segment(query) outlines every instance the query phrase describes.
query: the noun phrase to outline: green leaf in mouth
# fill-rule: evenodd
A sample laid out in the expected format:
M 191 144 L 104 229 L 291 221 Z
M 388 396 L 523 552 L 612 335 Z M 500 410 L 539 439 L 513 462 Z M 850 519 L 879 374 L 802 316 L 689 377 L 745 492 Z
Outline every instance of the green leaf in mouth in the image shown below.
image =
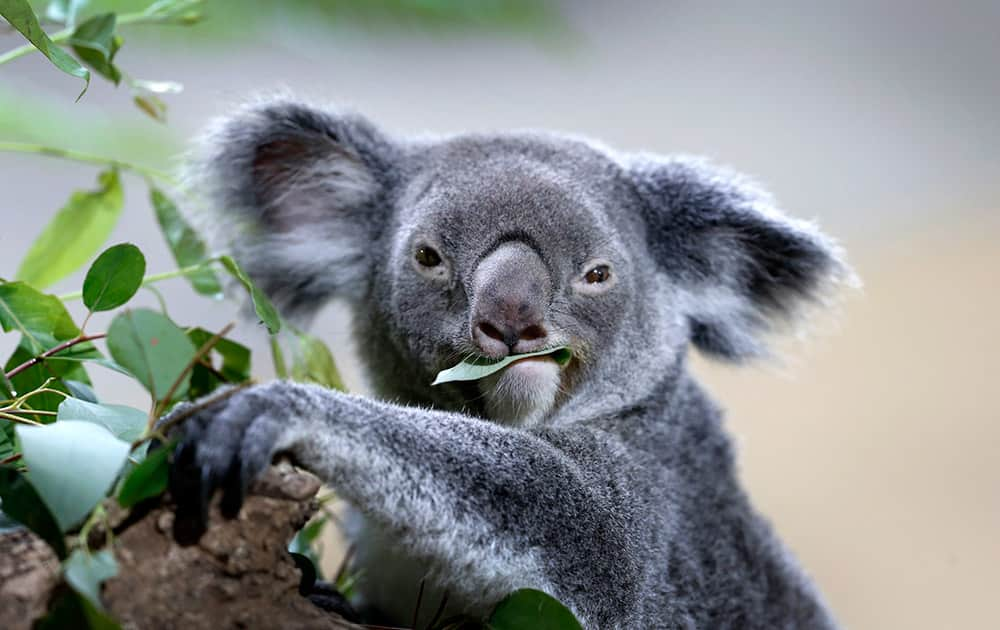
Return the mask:
M 566 346 L 560 346 L 534 352 L 512 355 L 497 361 L 478 357 L 464 360 L 457 365 L 439 372 L 431 386 L 453 381 L 467 381 L 478 380 L 503 369 L 515 362 L 525 358 L 549 355 L 561 366 L 566 365 L 572 357 L 572 351 Z

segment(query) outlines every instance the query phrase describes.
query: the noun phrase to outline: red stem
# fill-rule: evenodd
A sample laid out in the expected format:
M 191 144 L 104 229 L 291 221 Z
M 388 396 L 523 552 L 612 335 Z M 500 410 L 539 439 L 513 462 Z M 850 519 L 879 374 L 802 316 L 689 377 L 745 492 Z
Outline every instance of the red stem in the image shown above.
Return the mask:
M 40 355 L 24 362 L 6 373 L 7 379 L 10 379 L 31 367 L 60 352 L 78 344 L 100 339 L 106 337 L 106 332 L 87 336 L 81 335 L 66 341 L 46 351 Z

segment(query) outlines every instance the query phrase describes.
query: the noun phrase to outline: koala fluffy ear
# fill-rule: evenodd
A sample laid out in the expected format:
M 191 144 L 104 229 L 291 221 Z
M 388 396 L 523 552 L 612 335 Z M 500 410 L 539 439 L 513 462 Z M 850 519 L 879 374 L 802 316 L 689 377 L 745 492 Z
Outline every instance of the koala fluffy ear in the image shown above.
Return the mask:
M 212 244 L 230 252 L 287 316 L 308 315 L 334 294 L 355 294 L 362 290 L 370 270 L 372 246 L 386 220 L 384 199 L 396 149 L 366 119 L 312 108 L 297 102 L 279 100 L 246 106 L 215 124 L 205 136 L 186 169 L 186 184 L 201 212 L 194 218 L 214 240 Z
M 840 248 L 808 222 L 792 219 L 777 211 L 770 196 L 747 178 L 697 159 L 638 156 L 627 166 L 642 200 L 648 247 L 657 264 L 679 290 L 679 304 L 688 319 L 692 344 L 707 354 L 729 360 L 739 360 L 767 354 L 763 337 L 777 324 L 793 322 L 806 304 L 819 301 L 839 282 L 854 282 L 854 275 L 842 260 Z

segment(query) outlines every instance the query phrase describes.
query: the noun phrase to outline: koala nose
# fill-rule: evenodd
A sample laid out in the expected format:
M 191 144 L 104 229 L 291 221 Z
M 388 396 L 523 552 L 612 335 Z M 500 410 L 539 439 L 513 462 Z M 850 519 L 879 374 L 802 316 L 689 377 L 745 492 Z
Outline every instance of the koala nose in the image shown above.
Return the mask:
M 524 243 L 514 241 L 502 244 L 480 262 L 473 276 L 472 286 L 471 333 L 473 341 L 487 356 L 500 357 L 539 350 L 547 343 L 548 332 L 545 323 L 545 315 L 551 290 L 551 282 L 547 268 L 536 251 Z
M 532 317 L 526 318 L 518 317 L 512 319 L 504 318 L 482 319 L 476 322 L 473 329 L 473 336 L 476 344 L 490 355 L 497 355 L 518 354 L 532 351 L 543 348 L 547 337 L 547 331 L 538 318 Z M 518 311 L 527 306 L 526 311 L 532 310 L 528 304 L 520 304 Z

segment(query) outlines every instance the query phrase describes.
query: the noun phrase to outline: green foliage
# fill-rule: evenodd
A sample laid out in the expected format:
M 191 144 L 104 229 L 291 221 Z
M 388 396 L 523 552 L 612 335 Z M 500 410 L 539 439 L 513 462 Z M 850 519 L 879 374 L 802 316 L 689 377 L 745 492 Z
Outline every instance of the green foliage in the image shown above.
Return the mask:
M 144 433 L 148 418 L 148 414 L 140 410 L 127 406 L 92 403 L 73 397 L 66 397 L 58 407 L 57 416 L 57 421 L 72 420 L 88 422 L 102 426 L 114 436 L 120 440 L 131 443 L 140 439 Z
M 105 580 L 115 576 L 118 572 L 117 563 L 111 551 L 105 550 L 91 553 L 82 549 L 77 549 L 63 562 L 63 570 L 66 581 L 82 596 L 99 611 L 104 609 L 99 597 L 101 583 Z
M 520 630 L 526 628 L 537 630 L 583 630 L 573 614 L 557 600 L 543 592 L 533 589 L 521 589 L 511 594 L 499 603 L 491 615 L 488 626 L 492 630 Z
M 113 13 L 105 13 L 88 19 L 74 30 L 68 41 L 78 58 L 100 75 L 113 82 L 116 86 L 120 83 L 122 76 L 121 71 L 114 65 L 113 61 L 122 43 L 122 38 L 115 34 L 117 16 Z
M 59 69 L 68 74 L 84 80 L 86 84 L 77 99 L 83 96 L 89 86 L 90 78 L 90 72 L 72 57 L 60 48 L 52 41 L 41 27 L 32 9 L 27 0 L 0 0 L 0 14 Z
M 146 267 L 145 258 L 139 249 L 134 245 L 125 243 L 114 246 L 103 252 L 91 266 L 84 280 L 82 295 L 84 303 L 90 311 L 102 311 L 111 310 L 127 303 L 138 290 L 142 282 Z
M 116 316 L 108 330 L 107 344 L 112 357 L 129 371 L 150 393 L 156 402 L 168 402 L 185 396 L 189 383 L 189 366 L 194 360 L 196 349 L 183 331 L 167 317 L 155 311 L 144 309 L 126 311 Z
M 168 456 L 171 450 L 165 446 L 152 452 L 126 476 L 118 495 L 118 502 L 123 507 L 128 508 L 143 500 L 158 496 L 166 490 L 168 482 Z
M 22 473 L 12 468 L 0 467 L 0 498 L 2 502 L 3 513 L 24 525 L 49 544 L 60 559 L 66 557 L 67 551 L 62 529 L 42 500 L 35 488 Z
M 39 288 L 45 288 L 68 275 L 87 262 L 106 240 L 119 219 L 123 206 L 123 193 L 117 169 L 110 169 L 99 176 L 99 189 L 92 191 L 80 191 L 73 194 L 67 204 L 61 209 L 32 246 L 17 273 L 17 278 Z
M 276 334 L 281 329 L 281 321 L 279 315 L 267 296 L 256 287 L 234 259 L 227 255 L 223 255 L 219 259 L 225 269 L 244 286 L 250 295 L 255 312 L 270 334 Z
M 130 448 L 129 444 L 117 438 L 102 426 L 89 422 L 65 420 L 41 427 L 18 425 L 16 429 L 25 463 L 28 468 L 28 479 L 63 531 L 67 531 L 78 523 L 106 496 L 127 458 Z
M 329 348 L 320 339 L 296 329 L 294 333 L 295 341 L 293 352 L 293 360 L 290 373 L 292 380 L 315 383 L 329 388 L 346 391 Z
M 501 360 L 497 361 L 478 358 L 467 358 L 455 366 L 439 372 L 432 385 L 455 381 L 465 381 L 478 380 L 503 369 L 516 361 L 531 357 L 550 355 L 558 364 L 563 365 L 569 362 L 572 357 L 571 352 L 566 346 L 561 346 L 538 351 L 508 356 Z
M 159 225 L 177 264 L 181 267 L 188 267 L 202 264 L 208 260 L 208 251 L 203 241 L 185 220 L 172 200 L 158 188 L 153 187 L 150 191 L 151 199 Z M 187 279 L 198 293 L 214 297 L 221 296 L 222 289 L 216 274 L 206 266 L 187 275 Z

